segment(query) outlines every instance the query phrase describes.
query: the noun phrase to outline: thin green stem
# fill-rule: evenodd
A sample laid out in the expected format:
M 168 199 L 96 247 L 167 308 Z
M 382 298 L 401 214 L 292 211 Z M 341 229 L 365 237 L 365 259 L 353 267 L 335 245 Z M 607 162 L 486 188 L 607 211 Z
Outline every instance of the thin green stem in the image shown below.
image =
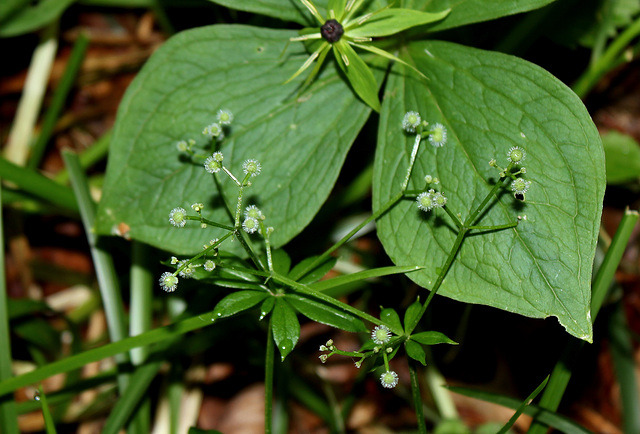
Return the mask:
M 234 235 L 234 231 L 230 231 L 219 239 L 213 244 L 209 246 L 201 252 L 191 258 L 187 261 L 179 268 L 175 271 L 174 275 L 176 275 L 181 271 L 187 267 L 196 260 L 207 254 L 210 251 L 218 247 L 223 242 L 227 239 Z
M 112 341 L 118 341 L 128 336 L 125 325 L 125 314 L 117 275 L 111 255 L 98 246 L 98 237 L 93 230 L 96 213 L 96 205 L 90 194 L 88 184 L 80 165 L 76 154 L 66 149 L 62 155 L 70 175 L 71 183 L 78 202 L 83 223 L 91 251 L 107 320 L 109 334 Z M 119 387 L 122 393 L 127 386 L 127 375 L 119 375 Z M 126 363 L 129 358 L 127 354 L 120 354 L 116 357 L 117 363 Z
M 410 155 L 410 160 L 408 169 L 401 187 L 403 193 L 405 192 L 408 186 L 409 182 L 415 162 L 417 154 L 421 140 L 421 134 L 417 133 L 416 136 L 411 154 Z
M 39 165 L 57 121 L 61 113 L 70 90 L 74 82 L 83 60 L 89 43 L 89 39 L 85 34 L 81 32 L 76 40 L 63 75 L 57 86 L 53 96 L 52 101 L 44 117 L 39 135 L 33 145 L 27 167 L 32 170 L 36 169 Z
M 151 262 L 150 247 L 144 244 L 134 240 L 131 245 L 132 251 L 132 258 L 130 284 L 131 299 L 130 302 L 130 335 L 133 336 L 143 333 L 151 329 L 152 321 L 152 307 L 153 285 L 154 279 L 151 270 Z M 142 364 L 146 358 L 148 353 L 148 348 L 143 347 L 134 349 L 130 353 L 132 362 L 135 366 Z
M 584 72 L 581 76 L 575 83 L 572 88 L 579 97 L 584 98 L 587 94 L 604 74 L 617 65 L 616 61 L 623 51 L 631 42 L 635 38 L 640 34 L 640 16 L 616 38 L 607 48 L 602 56 Z
M 273 390 L 275 346 L 272 335 L 272 318 L 270 315 L 267 330 L 267 335 L 265 359 L 265 433 L 270 434 L 272 425 L 273 399 Z
M 273 280 L 281 284 L 288 286 L 293 289 L 312 296 L 334 306 L 339 308 L 376 325 L 385 325 L 382 321 L 362 311 L 325 294 L 311 289 L 307 286 L 289 278 L 281 275 L 275 272 L 274 271 L 271 275 Z
M 4 179 L 17 185 L 25 191 L 39 198 L 68 210 L 75 212 L 79 210 L 77 202 L 72 190 L 55 182 L 48 178 L 33 171 L 21 167 L 3 158 L 0 158 L 0 174 Z
M 247 234 L 241 229 L 236 229 L 235 231 L 236 237 L 241 244 L 244 249 L 248 254 L 252 260 L 256 267 L 263 271 L 266 271 L 266 268 L 259 257 L 255 252 L 246 238 Z
M 418 379 L 416 366 L 416 362 L 412 360 L 409 360 L 409 368 L 411 385 L 412 397 L 416 414 L 416 417 L 418 426 L 418 430 L 420 434 L 426 434 L 427 432 L 426 424 L 423 409 L 423 405 L 421 396 L 419 383 Z
M 369 223 L 375 220 L 385 213 L 399 201 L 403 198 L 403 193 L 401 192 L 393 197 L 379 209 L 353 229 L 339 241 L 327 250 L 304 269 L 302 270 L 292 277 L 296 281 L 303 277 L 308 273 L 324 262 L 333 252 L 343 245 L 357 233 L 361 229 Z
M 509 223 L 501 225 L 487 226 L 469 226 L 468 229 L 471 230 L 500 230 L 513 228 L 518 226 L 518 222 L 512 222 L 514 223 Z
M 465 220 L 464 225 L 467 228 L 474 224 L 476 220 L 479 215 L 484 209 L 488 203 L 503 185 L 505 178 L 500 177 L 491 190 L 484 199 L 474 212 L 470 214 L 468 218 Z M 505 171 L 509 173 L 514 163 L 510 163 Z
M 110 130 L 97 139 L 92 145 L 78 154 L 79 161 L 81 166 L 85 171 L 99 161 L 103 160 L 107 156 L 111 139 L 113 134 L 112 130 Z M 57 173 L 53 179 L 56 182 L 60 184 L 65 184 L 69 181 L 69 176 L 66 169 L 62 169 Z
M 205 224 L 223 229 L 230 231 L 234 231 L 235 229 L 234 227 L 218 223 L 202 217 L 201 216 L 195 217 L 197 216 L 186 216 L 186 219 L 189 220 L 198 221 Z
M 8 309 L 8 301 L 5 271 L 4 248 L 0 248 L 0 264 L 4 264 L 0 267 L 0 381 L 4 381 L 12 377 L 12 364 L 9 320 Z M 11 394 L 0 399 L 0 431 L 9 434 L 19 434 L 17 414 L 15 410 L 15 402 Z M 0 246 L 4 246 L 4 228 L 2 208 L 0 206 Z M 0 203 L 1 201 L 1 189 L 0 191 Z

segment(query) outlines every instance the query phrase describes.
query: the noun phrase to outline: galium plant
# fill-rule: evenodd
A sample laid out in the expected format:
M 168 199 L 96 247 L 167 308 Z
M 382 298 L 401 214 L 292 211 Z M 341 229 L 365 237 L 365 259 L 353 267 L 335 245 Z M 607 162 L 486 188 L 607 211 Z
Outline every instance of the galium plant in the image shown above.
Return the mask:
M 424 345 L 453 342 L 436 331 L 419 331 L 420 323 L 435 293 L 465 302 L 485 304 L 531 317 L 555 316 L 570 334 L 589 341 L 593 338 L 589 310 L 591 271 L 604 186 L 604 166 L 599 136 L 580 100 L 571 91 L 541 68 L 514 57 L 421 37 L 435 31 L 523 11 L 504 2 L 481 6 L 465 2 L 435 11 L 423 6 L 369 2 L 300 3 L 301 9 L 291 9 L 271 0 L 259 3 L 243 2 L 243 8 L 318 27 L 300 32 L 241 26 L 213 26 L 179 33 L 154 55 L 128 90 L 114 136 L 103 201 L 96 228 L 103 233 L 126 221 L 130 236 L 188 258 L 182 267 L 202 259 L 202 239 L 222 239 L 213 272 L 194 275 L 205 282 L 228 287 L 230 273 L 239 274 L 242 286 L 222 299 L 213 310 L 213 323 L 254 307 L 269 321 L 267 338 L 285 358 L 297 344 L 300 315 L 352 332 L 370 332 L 375 326 L 386 326 L 394 336 L 377 350 L 364 346 L 354 357 L 357 362 L 379 369 L 379 380 L 387 387 L 396 381 L 387 362 L 399 353 L 426 364 Z M 372 215 L 335 246 L 290 268 L 281 249 L 310 222 L 333 187 L 348 151 L 373 110 L 379 110 L 372 183 L 373 195 Z M 394 308 L 386 307 L 379 319 L 323 293 L 326 289 L 351 279 L 403 272 L 426 291 L 401 317 Z M 371 270 L 326 281 L 318 281 L 334 262 L 333 253 L 369 221 L 376 221 L 377 234 L 395 267 Z M 241 219 L 246 185 L 233 174 L 248 160 L 260 161 L 261 174 L 250 187 L 252 201 L 275 229 L 267 238 L 248 234 L 261 220 Z M 184 217 L 207 225 L 214 233 L 203 238 L 200 225 L 168 229 L 166 212 L 197 200 L 205 204 L 202 215 Z M 138 178 L 135 190 L 116 180 L 136 176 L 129 159 L 148 154 L 134 150 L 154 149 L 153 177 Z M 223 127 L 224 136 L 193 134 L 208 124 L 219 106 L 231 110 L 234 122 Z M 412 29 L 411 37 L 394 36 L 406 8 L 415 17 L 433 13 L 428 24 Z M 362 38 L 378 37 L 374 26 L 384 26 L 386 55 Z M 175 141 L 191 147 L 191 160 L 175 156 Z M 267 345 L 265 375 L 269 385 L 274 354 Z M 155 115 L 143 120 L 123 113 L 145 113 L 152 110 Z M 327 344 L 326 359 L 343 351 Z M 378 106 L 378 84 L 384 82 L 382 104 Z M 301 73 L 315 62 L 312 72 L 305 79 Z M 141 216 L 130 204 L 149 211 Z M 198 158 L 195 149 L 208 150 Z M 419 409 L 419 390 L 413 395 Z M 197 57 L 198 70 L 189 66 Z M 180 278 L 177 268 L 170 275 Z
M 300 316 L 361 336 L 359 351 L 341 350 L 332 340 L 319 342 L 319 363 L 334 357 L 351 357 L 356 367 L 368 370 L 384 390 L 409 382 L 420 432 L 427 432 L 416 364 L 426 365 L 430 345 L 456 343 L 437 330 L 425 330 L 424 318 L 436 293 L 465 303 L 482 304 L 534 318 L 555 317 L 571 336 L 592 341 L 591 274 L 604 190 L 604 163 L 600 138 L 583 104 L 570 89 L 539 67 L 518 58 L 442 40 L 438 32 L 531 10 L 548 4 L 551 0 L 475 2 L 388 2 L 384 0 L 303 0 L 292 8 L 290 0 L 214 0 L 221 4 L 303 25 L 303 31 L 240 25 L 216 25 L 180 32 L 158 49 L 131 85 L 122 102 L 113 135 L 104 192 L 95 223 L 96 232 L 103 235 L 118 233 L 168 252 L 164 270 L 156 273 L 157 296 L 185 302 L 194 316 L 119 344 L 117 351 L 155 343 L 160 356 L 186 332 L 207 327 L 214 330 L 226 319 L 257 308 L 256 320 L 266 320 L 265 386 L 265 431 L 271 431 L 274 363 L 289 356 L 300 338 Z M 376 136 L 368 154 L 360 156 L 371 172 L 372 214 L 335 244 L 293 264 L 284 249 L 314 218 L 334 186 L 351 146 L 358 138 Z M 393 274 L 404 274 L 423 289 L 409 306 L 384 307 L 376 315 L 335 298 L 329 290 L 348 284 Z M 394 266 L 375 268 L 321 280 L 336 263 L 335 255 L 365 224 L 376 222 L 377 235 Z M 128 388 L 124 370 L 118 380 L 124 403 L 140 402 L 139 389 L 160 366 L 155 359 L 137 364 L 135 388 Z M 117 432 L 134 409 L 118 408 L 104 432 Z M 0 383 L 1 394 L 30 379 L 42 379 L 46 370 Z M 410 380 L 391 367 L 407 355 Z M 188 278 L 199 282 L 199 291 L 182 291 Z M 204 291 L 215 299 L 202 304 Z

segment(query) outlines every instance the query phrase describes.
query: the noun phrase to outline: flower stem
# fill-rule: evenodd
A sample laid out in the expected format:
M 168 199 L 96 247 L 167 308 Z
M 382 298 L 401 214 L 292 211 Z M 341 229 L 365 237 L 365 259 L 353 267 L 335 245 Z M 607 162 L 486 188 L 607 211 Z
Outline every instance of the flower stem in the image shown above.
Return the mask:
M 426 434 L 427 432 L 424 415 L 422 401 L 418 379 L 417 374 L 416 366 L 416 362 L 412 360 L 409 360 L 409 368 L 411 384 L 412 397 L 414 404 L 414 408 L 415 408 L 418 427 L 419 434 Z
M 272 334 L 272 317 L 270 316 L 269 323 L 267 329 L 267 335 L 265 359 L 265 434 L 271 434 L 273 403 L 274 354 L 274 344 Z

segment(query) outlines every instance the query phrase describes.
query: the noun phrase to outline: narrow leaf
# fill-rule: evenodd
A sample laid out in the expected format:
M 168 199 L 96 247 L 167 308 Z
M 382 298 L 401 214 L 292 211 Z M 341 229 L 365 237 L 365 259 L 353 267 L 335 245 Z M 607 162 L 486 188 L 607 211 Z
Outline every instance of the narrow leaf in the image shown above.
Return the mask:
M 565 417 L 553 412 L 541 408 L 536 405 L 527 405 L 523 412 L 531 416 L 535 416 L 536 420 L 546 424 L 550 427 L 556 429 L 561 432 L 567 433 L 584 434 L 593 434 L 575 422 Z M 520 400 L 489 392 L 476 390 L 462 387 L 455 387 L 449 386 L 448 389 L 455 393 L 493 403 L 512 409 L 518 409 L 522 403 Z
M 346 275 L 339 276 L 334 278 L 317 282 L 308 286 L 317 291 L 322 291 L 339 286 L 371 278 L 379 277 L 388 275 L 413 272 L 421 269 L 423 267 L 413 266 L 390 266 L 366 270 Z
M 449 338 L 441 332 L 433 331 L 426 331 L 410 335 L 410 339 L 420 343 L 424 345 L 432 345 L 444 343 L 450 344 L 457 345 L 457 343 Z
M 212 314 L 212 321 L 218 319 L 228 317 L 249 309 L 256 305 L 266 298 L 269 295 L 265 292 L 247 290 L 233 293 L 223 298 L 215 307 Z
M 317 322 L 325 324 L 344 330 L 352 332 L 367 332 L 368 330 L 360 319 L 350 313 L 327 304 L 319 300 L 314 299 L 310 296 L 292 293 L 288 293 L 285 297 L 289 304 L 305 316 Z
M 326 275 L 334 266 L 338 259 L 334 257 L 329 257 L 323 262 L 317 266 L 312 270 L 305 272 L 306 268 L 312 264 L 319 256 L 313 256 L 303 260 L 294 267 L 289 274 L 290 277 L 295 279 L 300 273 L 305 273 L 302 277 L 296 280 L 300 283 L 306 284 L 316 282 Z
M 405 349 L 408 356 L 415 360 L 419 362 L 424 366 L 426 366 L 426 355 L 424 350 L 422 346 L 418 343 L 411 340 L 405 341 Z
M 376 111 L 380 112 L 380 103 L 378 97 L 378 85 L 373 74 L 368 66 L 357 54 L 349 44 L 342 40 L 332 45 L 337 62 L 347 77 L 357 95 L 368 105 Z
M 277 347 L 280 352 L 282 361 L 293 349 L 299 339 L 300 331 L 300 325 L 293 309 L 283 297 L 277 297 L 271 318 L 272 324 L 273 337 Z
M 411 325 L 417 322 L 418 316 L 421 310 L 422 306 L 420 302 L 419 297 L 415 302 L 410 305 L 407 309 L 404 316 L 404 324 L 405 332 L 408 332 Z
M 395 310 L 391 308 L 385 308 L 381 311 L 380 318 L 390 329 L 394 334 L 402 335 L 403 331 L 402 324 L 399 316 Z
M 350 37 L 380 37 L 395 34 L 412 27 L 426 24 L 441 20 L 449 14 L 450 8 L 436 13 L 421 12 L 417 10 L 396 8 L 386 8 L 379 12 L 374 14 L 371 18 L 358 27 L 348 30 L 347 35 Z

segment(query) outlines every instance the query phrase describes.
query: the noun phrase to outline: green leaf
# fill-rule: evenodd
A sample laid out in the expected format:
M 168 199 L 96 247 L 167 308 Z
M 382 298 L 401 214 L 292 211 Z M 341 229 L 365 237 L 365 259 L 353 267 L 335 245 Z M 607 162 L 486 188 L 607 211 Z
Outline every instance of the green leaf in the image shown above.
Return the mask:
M 282 249 L 278 249 L 273 251 L 272 252 L 272 258 L 274 270 L 278 273 L 284 275 L 288 274 L 291 264 L 291 259 L 287 253 Z
M 11 37 L 37 30 L 59 18 L 62 14 L 75 0 L 42 0 L 34 6 L 24 7 L 14 11 L 7 20 L 2 22 L 0 26 L 0 37 Z
M 387 8 L 375 14 L 361 25 L 353 29 L 348 30 L 346 34 L 351 37 L 378 37 L 392 35 L 415 26 L 422 25 L 441 20 L 449 14 L 450 10 L 446 10 L 436 13 L 423 12 L 411 9 Z
M 393 274 L 408 273 L 413 272 L 420 269 L 420 267 L 412 266 L 391 266 L 389 267 L 383 267 L 372 269 L 362 271 L 346 275 L 342 275 L 334 278 L 320 281 L 309 285 L 310 288 L 317 291 L 325 291 L 332 288 L 371 278 L 384 276 Z
M 316 21 L 308 11 L 300 0 L 244 0 L 240 1 L 236 0 L 209 0 L 215 3 L 234 9 L 244 11 L 256 13 L 278 18 L 285 21 L 293 21 L 303 25 L 317 25 Z M 325 16 L 325 10 L 328 0 L 313 0 L 313 4 L 317 7 L 321 15 Z
M 265 299 L 260 308 L 260 317 L 259 319 L 261 320 L 267 315 L 271 312 L 275 304 L 275 297 L 269 297 Z
M 304 274 L 301 278 L 297 280 L 300 283 L 306 284 L 315 282 L 319 280 L 323 277 L 333 268 L 337 261 L 337 258 L 333 257 L 329 257 L 314 269 Z M 303 271 L 316 260 L 318 256 L 313 256 L 303 260 L 294 267 L 288 275 L 293 278 Z
M 215 307 L 212 314 L 212 320 L 228 317 L 249 309 L 256 305 L 269 296 L 266 292 L 247 290 L 232 293 L 223 298 Z
M 310 296 L 292 293 L 288 293 L 285 297 L 291 306 L 307 317 L 314 321 L 332 326 L 333 327 L 352 332 L 367 332 L 368 330 L 359 318 L 350 313 L 327 304 L 321 301 L 314 299 Z
M 555 0 L 521 0 L 517 1 L 507 0 L 435 0 L 428 2 L 421 0 L 405 0 L 403 6 L 408 8 L 437 13 L 435 12 L 451 9 L 449 16 L 444 20 L 440 21 L 429 27 L 430 32 L 445 30 L 473 23 L 487 21 L 536 9 L 553 2 Z
M 607 183 L 612 184 L 619 184 L 640 179 L 640 145 L 630 136 L 614 131 L 610 131 L 601 135 L 606 157 L 606 167 Z
M 424 350 L 422 346 L 418 343 L 411 340 L 405 341 L 405 349 L 408 356 L 415 360 L 419 362 L 424 366 L 426 366 L 426 355 Z
M 300 331 L 300 326 L 295 312 L 285 299 L 277 296 L 271 319 L 272 325 L 273 337 L 277 347 L 280 352 L 282 361 L 293 349 L 299 339 Z
M 449 344 L 457 345 L 457 343 L 449 338 L 441 332 L 433 331 L 426 331 L 410 335 L 410 339 L 424 345 L 432 345 L 444 343 Z
M 336 60 L 338 64 L 347 77 L 357 95 L 367 104 L 376 111 L 380 112 L 380 103 L 378 97 L 378 85 L 372 72 L 368 65 L 360 58 L 350 45 L 343 40 L 332 45 Z
M 392 332 L 398 335 L 402 335 L 403 331 L 401 322 L 399 316 L 395 310 L 391 308 L 383 308 L 380 314 L 380 318 L 389 328 Z
M 22 8 L 30 3 L 30 0 L 5 0 L 0 3 L 0 23 L 6 19 L 11 17 L 11 15 L 21 8 Z
M 463 302 L 483 304 L 531 317 L 556 316 L 570 334 L 591 341 L 590 298 L 591 269 L 595 251 L 605 185 L 604 158 L 599 135 L 585 107 L 572 91 L 544 70 L 521 59 L 444 42 L 413 42 L 403 57 L 431 78 L 427 87 L 421 79 L 414 79 L 398 73 L 406 68 L 395 64 L 385 91 L 374 170 L 373 206 L 376 210 L 399 191 L 405 176 L 414 138 L 402 132 L 401 123 L 404 112 L 416 110 L 430 123 L 440 122 L 447 128 L 449 140 L 443 148 L 433 148 L 426 140 L 419 150 L 409 189 L 423 189 L 423 176 L 429 174 L 440 179 L 439 189 L 445 193 L 449 210 L 466 218 L 491 189 L 498 172 L 487 164 L 493 158 L 506 167 L 506 152 L 513 146 L 521 146 L 527 153 L 525 179 L 532 182 L 526 202 L 516 202 L 509 190 L 495 198 L 476 224 L 497 225 L 514 222 L 519 214 L 524 217 L 517 228 L 483 233 L 466 238 L 438 293 Z M 439 209 L 426 214 L 418 210 L 413 200 L 404 200 L 377 221 L 378 235 L 393 262 L 431 264 L 427 268 L 407 275 L 424 288 L 432 287 L 456 237 L 455 227 L 449 217 Z
M 156 51 L 129 87 L 120 107 L 111 143 L 106 179 L 96 227 L 99 233 L 114 233 L 114 228 L 128 226 L 131 238 L 180 254 L 192 254 L 200 251 L 204 242 L 224 234 L 224 230 L 210 227 L 205 235 L 195 221 L 180 229 L 168 225 L 168 214 L 176 205 L 187 209 L 196 201 L 204 203 L 203 217 L 225 224 L 231 223 L 211 176 L 200 165 L 183 162 L 175 146 L 178 141 L 193 138 L 200 149 L 205 146 L 206 138 L 201 133 L 204 127 L 214 121 L 218 109 L 229 108 L 236 117 L 221 147 L 225 165 L 232 173 L 241 174 L 243 160 L 255 158 L 262 164 L 262 172 L 245 191 L 245 196 L 259 207 L 266 217 L 266 225 L 276 228 L 271 237 L 272 247 L 277 249 L 300 232 L 314 216 L 332 189 L 348 150 L 370 113 L 370 109 L 353 97 L 350 87 L 340 76 L 333 63 L 327 64 L 313 84 L 297 99 L 295 95 L 302 78 L 282 86 L 283 78 L 290 76 L 307 56 L 302 43 L 287 42 L 296 32 L 248 27 L 219 25 L 199 28 L 177 34 Z M 235 207 L 237 187 L 228 177 L 218 173 L 225 199 Z M 220 249 L 243 252 L 238 243 L 224 242 Z M 287 44 L 288 50 L 281 56 Z
M 525 407 L 523 412 L 528 415 L 535 416 L 536 420 L 540 421 L 561 432 L 567 433 L 584 434 L 593 434 L 575 422 L 565 417 L 532 404 Z M 455 393 L 493 403 L 516 410 L 521 406 L 522 402 L 516 399 L 494 393 L 460 387 L 455 387 L 449 386 L 448 389 Z
M 406 334 L 410 332 L 409 328 L 412 324 L 417 323 L 418 317 L 422 308 L 422 304 L 420 303 L 419 296 L 418 299 L 408 307 L 405 313 L 404 318 L 404 329 Z

